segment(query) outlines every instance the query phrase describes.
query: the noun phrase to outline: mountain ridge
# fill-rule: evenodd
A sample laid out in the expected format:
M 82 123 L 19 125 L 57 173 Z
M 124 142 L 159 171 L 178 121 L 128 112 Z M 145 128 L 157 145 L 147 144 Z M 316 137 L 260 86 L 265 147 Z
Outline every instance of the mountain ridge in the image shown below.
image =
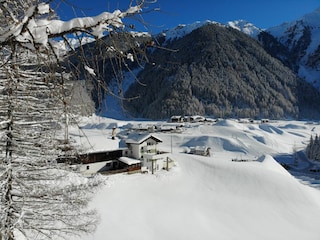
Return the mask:
M 198 27 L 208 24 L 218 24 L 222 26 L 234 28 L 260 41 L 268 52 L 273 56 L 284 62 L 284 64 L 288 66 L 297 74 L 320 90 L 320 12 L 320 8 L 318 8 L 314 11 L 306 14 L 294 21 L 282 23 L 279 25 L 271 27 L 266 29 L 262 29 L 245 20 L 239 20 L 229 21 L 224 24 L 208 20 L 201 22 L 200 21 L 189 24 L 181 24 L 174 28 L 166 31 L 161 34 L 171 33 L 167 39 L 173 39 L 174 37 L 182 37 Z M 278 56 L 267 44 L 273 44 L 282 45 L 282 48 L 286 48 L 286 53 L 287 57 L 282 56 L 283 52 L 282 50 Z M 273 41 L 270 43 L 265 38 L 267 33 L 274 37 Z
M 171 115 L 192 114 L 211 115 L 218 117 L 254 117 L 285 118 L 289 117 L 296 118 L 305 116 L 306 103 L 313 104 L 309 96 L 303 96 L 298 90 L 305 89 L 319 100 L 318 93 L 300 79 L 280 62 L 265 52 L 260 43 L 247 35 L 231 27 L 227 27 L 220 24 L 206 24 L 179 38 L 174 38 L 166 42 L 166 48 L 179 50 L 177 52 L 156 50 L 152 54 L 150 58 L 158 60 L 151 65 L 147 65 L 138 75 L 139 80 L 148 86 L 143 88 L 138 84 L 131 85 L 125 96 L 132 99 L 135 95 L 141 98 L 125 104 L 129 111 L 140 117 L 153 118 L 166 118 Z M 320 111 L 314 111 L 314 116 L 318 115 Z

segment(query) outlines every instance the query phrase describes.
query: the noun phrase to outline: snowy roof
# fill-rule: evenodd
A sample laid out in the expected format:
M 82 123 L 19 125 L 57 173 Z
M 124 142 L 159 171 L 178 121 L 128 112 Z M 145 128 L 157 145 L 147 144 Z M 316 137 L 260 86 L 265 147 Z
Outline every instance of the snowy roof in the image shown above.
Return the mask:
M 190 147 L 190 149 L 193 149 L 197 151 L 205 151 L 210 147 L 206 146 L 197 146 L 193 147 Z
M 126 143 L 136 144 L 140 144 L 147 140 L 147 139 L 152 138 L 156 141 L 158 142 L 162 142 L 163 141 L 159 138 L 155 136 L 148 133 L 144 134 L 138 133 L 133 133 L 129 135 L 126 141 Z
M 111 137 L 111 129 L 81 129 L 81 131 L 74 129 L 75 130 L 70 130 L 72 137 L 75 142 L 75 145 L 78 146 L 78 149 L 85 153 L 101 152 L 108 151 L 118 150 L 119 149 L 119 145 L 120 139 L 117 138 L 113 140 Z
M 120 157 L 119 160 L 124 163 L 128 165 L 138 164 L 142 162 L 141 161 L 136 159 L 125 157 Z

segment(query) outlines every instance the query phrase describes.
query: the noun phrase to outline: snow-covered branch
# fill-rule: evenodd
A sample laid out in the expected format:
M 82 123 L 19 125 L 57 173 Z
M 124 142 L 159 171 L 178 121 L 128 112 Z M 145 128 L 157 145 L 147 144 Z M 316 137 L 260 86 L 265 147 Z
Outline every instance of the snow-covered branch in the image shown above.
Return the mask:
M 101 38 L 106 32 L 110 32 L 116 29 L 125 27 L 122 19 L 130 15 L 136 14 L 142 11 L 142 6 L 144 2 L 143 0 L 139 5 L 130 7 L 125 11 L 116 10 L 113 12 L 104 12 L 94 17 L 88 17 L 76 18 L 66 21 L 44 18 L 40 16 L 50 14 L 50 9 L 49 4 L 41 3 L 37 6 L 32 6 L 26 11 L 24 16 L 21 21 L 15 21 L 12 25 L 0 30 L 0 44 L 5 45 L 10 41 L 16 41 L 30 48 L 35 45 L 41 45 L 46 47 L 49 39 L 63 36 L 70 33 L 83 32 L 88 33 L 97 38 Z

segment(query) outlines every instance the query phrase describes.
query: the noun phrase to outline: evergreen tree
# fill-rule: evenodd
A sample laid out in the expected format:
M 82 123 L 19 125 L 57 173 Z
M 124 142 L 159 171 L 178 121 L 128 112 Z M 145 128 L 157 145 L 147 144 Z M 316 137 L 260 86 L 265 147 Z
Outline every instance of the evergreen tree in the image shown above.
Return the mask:
M 313 146 L 314 150 L 314 160 L 320 161 L 320 140 L 318 136 L 319 135 L 316 135 L 314 143 L 314 148 Z
M 307 156 L 310 160 L 311 158 L 311 150 L 314 143 L 313 136 L 311 135 L 309 142 L 309 145 L 308 143 L 306 150 Z
M 313 140 L 313 138 L 311 135 L 310 140 L 310 141 L 306 149 L 306 151 L 308 158 L 313 160 L 320 161 L 320 142 L 319 137 L 317 134 Z

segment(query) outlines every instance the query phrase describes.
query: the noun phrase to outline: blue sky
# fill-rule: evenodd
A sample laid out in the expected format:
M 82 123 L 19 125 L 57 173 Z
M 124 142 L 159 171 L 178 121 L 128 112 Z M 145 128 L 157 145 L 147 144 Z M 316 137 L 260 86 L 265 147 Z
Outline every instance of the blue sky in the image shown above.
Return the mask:
M 154 33 L 177 26 L 179 24 L 188 24 L 197 21 L 211 20 L 223 23 L 230 21 L 242 19 L 248 21 L 261 28 L 266 28 L 279 25 L 284 22 L 295 20 L 305 14 L 313 11 L 320 7 L 320 0 L 199 0 L 195 1 L 187 0 L 158 0 L 158 2 L 149 7 L 160 8 L 160 11 L 147 13 L 142 15 L 145 21 L 151 25 L 146 30 L 148 30 Z M 124 10 L 129 4 L 130 0 L 62 0 L 58 12 L 63 21 L 72 18 L 75 14 L 71 6 L 72 5 L 75 7 L 77 16 L 82 16 L 85 14 L 88 16 L 93 16 L 105 11 L 112 11 L 116 9 Z

